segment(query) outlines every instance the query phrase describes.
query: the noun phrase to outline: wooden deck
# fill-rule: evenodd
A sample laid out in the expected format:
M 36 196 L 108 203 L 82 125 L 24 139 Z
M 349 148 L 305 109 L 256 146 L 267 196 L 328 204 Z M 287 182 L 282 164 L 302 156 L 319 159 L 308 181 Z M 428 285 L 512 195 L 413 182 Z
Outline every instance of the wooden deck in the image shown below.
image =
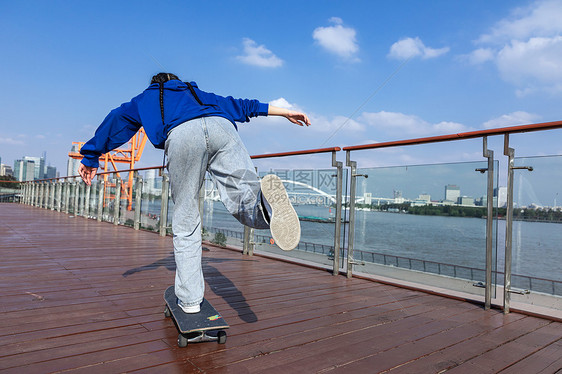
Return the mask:
M 248 257 L 231 250 L 210 247 L 204 254 L 204 270 L 207 283 L 206 295 L 231 325 L 226 344 L 204 343 L 181 349 L 176 346 L 177 332 L 172 322 L 163 315 L 163 290 L 173 282 L 174 268 L 171 238 L 40 209 L 16 204 L 0 204 L 0 372 L 5 373 L 37 373 L 60 372 L 85 373 L 139 372 L 156 373 L 246 372 L 290 373 L 374 373 L 378 372 L 405 373 L 554 373 L 562 370 L 562 323 L 514 313 L 507 315 L 466 302 L 380 284 L 366 280 L 331 276 L 328 272 L 257 256 Z

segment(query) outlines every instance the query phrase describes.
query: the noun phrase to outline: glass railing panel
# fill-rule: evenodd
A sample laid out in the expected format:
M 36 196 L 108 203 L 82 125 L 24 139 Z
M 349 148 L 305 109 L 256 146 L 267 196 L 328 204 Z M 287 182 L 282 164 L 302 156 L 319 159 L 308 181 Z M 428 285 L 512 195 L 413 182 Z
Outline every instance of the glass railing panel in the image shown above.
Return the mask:
M 262 166 L 259 170 L 260 177 L 270 174 L 276 174 L 282 180 L 291 201 L 299 217 L 301 225 L 301 237 L 299 245 L 292 251 L 283 251 L 276 246 L 269 230 L 254 230 L 255 252 L 265 252 L 287 256 L 324 265 L 328 267 L 333 267 L 336 202 L 336 168 L 317 168 L 313 167 L 301 168 L 267 168 Z M 236 240 L 242 243 L 244 227 L 239 224 L 230 226 L 232 232 L 232 227 L 237 227 L 236 233 L 230 233 L 231 236 L 236 236 Z M 274 164 L 281 166 L 288 163 L 286 159 L 277 159 Z M 221 216 L 230 216 L 225 210 Z M 296 156 L 294 161 L 298 161 Z
M 512 245 L 512 276 L 511 281 L 512 289 L 511 298 L 512 302 L 521 302 L 561 310 L 562 306 L 562 273 L 560 269 L 562 262 L 562 252 L 560 248 L 562 237 L 562 156 L 555 156 L 516 158 L 514 162 L 516 167 L 531 167 L 532 171 L 525 169 L 514 170 L 514 214 Z M 505 231 L 505 222 L 501 226 Z
M 486 227 L 487 181 L 486 174 L 475 170 L 487 168 L 487 162 L 465 162 L 459 163 L 370 168 L 357 169 L 357 173 L 365 176 L 357 177 L 354 245 L 353 260 L 363 263 L 354 267 L 354 271 L 376 275 L 484 296 L 484 288 L 486 263 Z M 494 239 L 494 260 L 496 252 L 496 240 Z M 497 172 L 494 178 L 497 184 Z
M 142 229 L 152 231 L 159 231 L 159 224 L 161 208 L 162 182 L 162 178 L 159 174 L 159 170 L 149 170 L 141 173 L 143 181 L 141 204 L 140 227 Z
M 280 250 L 275 244 L 269 230 L 254 230 L 254 237 L 250 240 L 255 243 L 255 252 L 264 252 L 288 256 L 332 267 L 333 263 L 335 220 L 336 169 L 306 168 L 308 169 L 271 169 L 267 171 L 259 171 L 260 178 L 267 174 L 276 174 L 281 178 L 301 222 L 301 239 L 297 248 L 288 252 Z M 244 227 L 226 209 L 220 200 L 218 192 L 213 186 L 207 179 L 206 183 L 203 214 L 204 239 L 217 244 L 223 243 L 241 248 L 243 247 Z M 283 160 L 279 160 L 278 164 L 283 165 Z M 342 224 L 342 243 L 344 229 Z
M 110 175 L 105 179 L 104 188 L 103 216 L 103 221 L 110 222 L 114 222 L 115 201 L 116 185 L 116 179 Z
M 333 266 L 335 235 L 336 191 L 336 169 L 332 168 L 298 168 L 296 169 L 276 169 L 260 172 L 260 177 L 270 174 L 275 174 L 281 178 L 288 193 L 291 201 L 299 217 L 301 225 L 301 239 L 299 244 L 292 252 L 286 252 L 279 249 L 274 243 L 269 230 L 255 230 L 256 250 L 285 255 L 331 267 Z
M 174 203 L 171 196 L 171 188 L 169 188 L 168 191 L 168 208 L 167 212 L 166 231 L 167 235 L 172 235 L 172 220 L 174 209 Z
M 98 209 L 99 193 L 101 186 L 101 185 L 100 181 L 96 178 L 96 179 L 92 181 L 90 189 L 89 204 L 89 218 L 97 219 L 98 215 Z
M 134 190 L 135 182 L 133 177 L 133 173 L 125 173 L 121 172 L 120 175 L 121 180 L 120 203 L 120 208 L 119 223 L 126 226 L 133 227 L 134 225 Z
M 76 206 L 76 194 L 77 196 L 79 186 L 77 182 L 76 182 L 72 180 L 70 182 L 69 180 L 68 195 L 68 213 L 71 214 L 76 214 L 77 207 Z M 40 195 L 39 194 L 41 200 L 41 193 Z

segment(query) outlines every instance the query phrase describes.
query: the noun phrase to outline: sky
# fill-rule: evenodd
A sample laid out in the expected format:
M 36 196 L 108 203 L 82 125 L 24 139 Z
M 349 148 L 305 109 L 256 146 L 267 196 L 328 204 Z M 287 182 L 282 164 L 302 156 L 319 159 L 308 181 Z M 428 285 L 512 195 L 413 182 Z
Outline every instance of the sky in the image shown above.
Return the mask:
M 174 72 L 183 80 L 196 81 L 201 89 L 225 96 L 256 99 L 279 106 L 305 111 L 313 123 L 309 128 L 299 127 L 281 118 L 257 118 L 238 127 L 250 154 L 258 154 L 389 141 L 524 124 L 562 120 L 562 22 L 562 0 L 463 1 L 438 0 L 421 2 L 404 0 L 372 1 L 212 1 L 0 1 L 0 67 L 3 74 L 0 95 L 0 158 L 7 165 L 24 156 L 40 156 L 46 151 L 48 163 L 66 175 L 67 154 L 73 141 L 87 141 L 110 110 L 145 90 L 152 75 L 162 71 Z M 466 141 L 353 153 L 360 166 L 366 167 L 482 160 L 481 140 Z M 562 154 L 561 129 L 513 136 L 510 141 L 518 156 Z M 330 166 L 329 155 L 259 161 L 261 167 Z M 162 152 L 147 145 L 138 167 L 161 165 Z M 497 158 L 504 164 L 502 136 L 488 140 Z

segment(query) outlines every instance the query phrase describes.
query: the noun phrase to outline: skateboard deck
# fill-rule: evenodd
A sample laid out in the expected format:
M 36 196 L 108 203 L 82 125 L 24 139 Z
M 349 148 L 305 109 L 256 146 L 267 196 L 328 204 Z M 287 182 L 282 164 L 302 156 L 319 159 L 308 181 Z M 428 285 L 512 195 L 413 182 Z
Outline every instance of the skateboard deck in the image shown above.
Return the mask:
M 198 313 L 190 314 L 186 313 L 178 306 L 174 286 L 170 286 L 165 290 L 164 298 L 166 303 L 165 316 L 173 319 L 179 331 L 178 342 L 178 346 L 185 347 L 189 343 L 212 341 L 217 341 L 223 345 L 226 341 L 226 332 L 222 330 L 229 328 L 228 324 L 210 303 L 205 298 L 201 305 L 201 311 Z M 212 331 L 216 331 L 216 336 L 207 334 Z

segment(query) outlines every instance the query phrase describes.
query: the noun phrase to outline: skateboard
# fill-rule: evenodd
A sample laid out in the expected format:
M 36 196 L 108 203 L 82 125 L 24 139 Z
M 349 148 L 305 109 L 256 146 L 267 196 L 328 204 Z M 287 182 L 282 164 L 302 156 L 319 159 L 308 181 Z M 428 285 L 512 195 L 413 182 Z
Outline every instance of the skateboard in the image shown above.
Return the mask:
M 185 313 L 178 305 L 173 285 L 165 290 L 164 298 L 166 303 L 165 312 L 165 316 L 173 319 L 179 332 L 178 339 L 178 347 L 185 347 L 190 343 L 195 343 L 212 341 L 216 341 L 221 344 L 225 344 L 227 335 L 223 329 L 229 328 L 228 324 L 210 303 L 205 298 L 201 305 L 201 312 L 192 314 Z M 216 331 L 216 334 L 210 335 L 206 332 Z

